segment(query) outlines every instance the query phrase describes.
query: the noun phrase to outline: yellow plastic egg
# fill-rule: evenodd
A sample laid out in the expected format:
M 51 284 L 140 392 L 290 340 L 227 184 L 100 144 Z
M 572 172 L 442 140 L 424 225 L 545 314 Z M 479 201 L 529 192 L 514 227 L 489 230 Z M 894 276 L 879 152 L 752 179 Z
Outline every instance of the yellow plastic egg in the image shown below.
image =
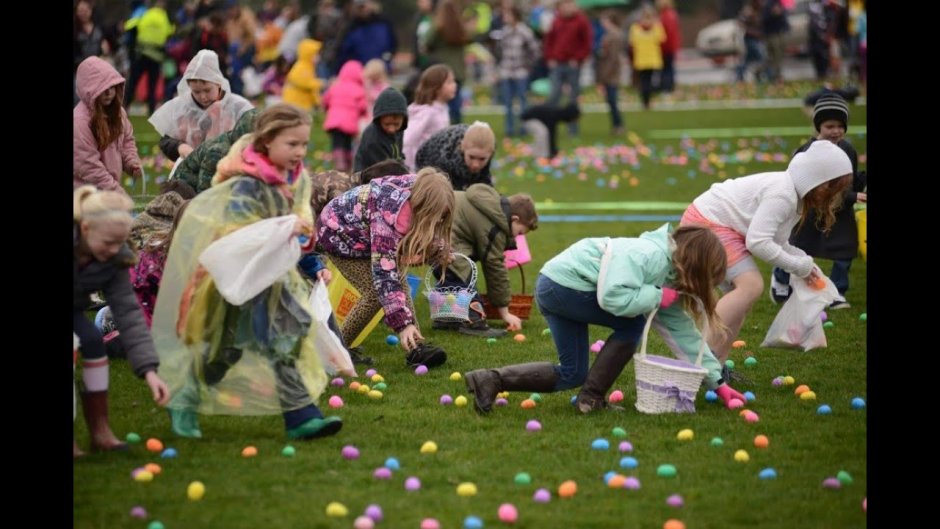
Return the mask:
M 453 372 L 450 376 L 449 379 L 452 381 L 459 381 L 463 378 L 462 377 L 461 373 L 457 372 Z
M 326 508 L 326 512 L 327 516 L 332 517 L 344 517 L 348 515 L 348 510 L 346 506 L 341 503 L 337 502 L 330 502 Z
M 377 400 L 382 399 L 384 395 L 381 391 L 377 390 L 369 390 L 367 394 L 369 398 Z
M 689 429 L 683 429 L 678 432 L 677 437 L 678 441 L 689 441 L 694 438 L 694 434 L 693 430 Z
M 371 378 L 372 383 L 377 383 L 384 382 L 384 380 L 385 380 L 383 376 L 379 374 L 374 374 Z
M 426 441 L 421 447 L 420 452 L 423 454 L 428 454 L 437 453 L 438 447 L 434 441 Z
M 197 501 L 202 499 L 205 493 L 205 487 L 203 483 L 199 481 L 195 481 L 190 483 L 187 489 L 187 495 L 189 499 L 193 501 Z
M 806 391 L 799 396 L 803 400 L 816 400 L 816 396 L 815 392 L 811 391 Z
M 140 482 L 149 482 L 153 481 L 153 474 L 149 471 L 143 470 L 136 473 L 134 477 L 135 481 Z
M 469 482 L 466 482 L 458 484 L 457 489 L 456 488 L 458 496 L 467 497 L 476 495 L 478 491 L 477 486 L 473 483 Z
M 467 406 L 468 402 L 468 400 L 465 396 L 461 395 L 454 399 L 454 404 L 458 407 L 463 407 Z
M 748 462 L 750 458 L 748 453 L 744 449 L 740 449 L 735 452 L 734 457 L 735 461 L 742 462 Z

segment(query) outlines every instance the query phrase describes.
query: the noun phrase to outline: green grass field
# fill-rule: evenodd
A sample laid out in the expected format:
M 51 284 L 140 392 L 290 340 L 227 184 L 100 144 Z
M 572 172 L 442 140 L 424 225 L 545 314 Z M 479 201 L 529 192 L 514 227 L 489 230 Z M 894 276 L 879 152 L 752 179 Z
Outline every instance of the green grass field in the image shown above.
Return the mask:
M 342 395 L 344 428 L 336 437 L 295 443 L 296 457 L 283 457 L 280 450 L 288 443 L 281 418 L 201 417 L 203 440 L 178 439 L 170 433 L 168 415 L 151 402 L 146 386 L 119 360 L 112 364 L 111 424 L 119 437 L 131 432 L 161 439 L 180 453 L 176 459 L 163 459 L 135 444 L 127 454 L 92 455 L 74 464 L 74 526 L 78 528 L 143 528 L 158 519 L 168 528 L 349 528 L 369 503 L 381 505 L 386 519 L 375 527 L 418 528 L 424 518 L 437 518 L 443 528 L 461 528 L 467 515 L 479 516 L 487 527 L 502 527 L 496 509 L 506 501 L 519 508 L 519 528 L 660 528 L 670 518 L 682 520 L 688 528 L 851 528 L 867 526 L 861 503 L 866 496 L 867 412 L 850 408 L 852 397 L 866 398 L 866 323 L 858 318 L 866 309 L 866 264 L 858 258 L 851 269 L 850 309 L 830 312 L 829 347 L 807 353 L 758 347 L 778 308 L 762 296 L 739 336 L 748 346 L 731 352 L 739 370 L 754 382 L 737 388 L 757 394 L 748 407 L 761 416 L 755 425 L 699 395 L 696 414 L 648 416 L 636 412 L 633 366 L 629 364 L 614 386 L 625 393 L 626 411 L 579 415 L 569 402 L 576 390 L 546 395 L 534 410 L 519 408 L 527 394 L 511 394 L 508 405 L 480 418 L 471 407 L 441 406 L 440 395 L 466 395 L 465 383 L 448 380 L 450 373 L 519 362 L 556 359 L 554 346 L 536 309 L 524 326 L 525 342 L 502 339 L 497 343 L 430 330 L 427 302 L 420 295 L 417 308 L 425 336 L 448 350 L 448 363 L 420 378 L 404 365 L 402 349 L 384 344 L 389 330 L 381 324 L 363 345 L 389 386 L 381 401 L 348 390 L 329 388 L 319 400 L 325 408 L 329 395 Z M 630 138 L 611 139 L 607 115 L 589 114 L 582 119 L 579 142 L 560 130 L 561 148 L 571 156 L 579 144 L 578 160 L 545 170 L 523 155 L 519 143 L 500 145 L 497 188 L 504 193 L 529 192 L 542 207 L 542 215 L 609 214 L 680 215 L 683 206 L 717 180 L 784 168 L 791 152 L 810 135 L 811 124 L 798 108 L 629 113 L 625 116 Z M 636 236 L 662 222 L 546 222 L 527 237 L 535 260 L 525 266 L 529 292 L 542 263 L 580 238 L 591 236 Z M 849 138 L 858 150 L 862 169 L 866 158 L 866 107 L 852 107 Z M 641 480 L 640 490 L 609 489 L 601 478 L 611 469 Z M 815 390 L 817 401 L 801 401 L 790 386 L 772 387 L 771 380 L 785 374 Z M 161 464 L 163 471 L 150 484 L 132 481 L 130 471 L 149 462 Z M 372 472 L 393 456 L 402 464 L 389 481 L 373 479 Z M 844 469 L 855 481 L 837 491 L 821 487 L 822 481 Z M 328 148 L 324 132 L 314 132 L 313 171 Z M 186 486 L 196 479 L 206 484 L 206 496 L 196 503 L 187 499 Z M 623 427 L 634 452 L 621 455 L 611 428 Z M 556 488 L 565 480 L 576 480 L 579 490 L 573 498 L 559 499 Z M 665 202 L 647 209 L 568 203 Z M 327 518 L 324 508 L 335 500 L 350 509 L 345 518 Z M 665 462 L 677 466 L 676 478 L 657 478 L 656 468 Z M 474 482 L 480 492 L 471 498 L 456 495 L 461 482 Z M 538 487 L 552 491 L 551 503 L 539 504 L 531 498 Z M 360 448 L 359 460 L 343 460 L 340 449 L 350 444 Z M 79 417 L 74 432 L 81 446 L 88 446 L 87 430 Z M 407 493 L 402 484 L 410 476 L 420 477 L 423 488 Z M 137 504 L 148 510 L 148 521 L 133 519 L 128 512 Z M 635 457 L 640 465 L 631 471 L 618 466 L 623 455 Z M 610 451 L 591 450 L 591 442 L 599 437 L 610 440 Z M 675 434 L 686 427 L 695 431 L 694 441 L 679 442 Z M 770 437 L 769 448 L 756 449 L 752 441 L 758 433 Z M 681 494 L 686 504 L 678 509 L 665 504 L 669 495 Z M 427 439 L 441 447 L 435 455 L 418 453 Z M 541 421 L 542 431 L 530 434 L 524 427 L 529 418 Z M 258 457 L 244 459 L 239 453 L 248 444 L 258 447 Z M 758 473 L 769 466 L 777 471 L 776 480 L 759 480 Z M 528 472 L 533 480 L 528 486 L 513 483 L 518 472 Z M 750 462 L 737 463 L 732 455 L 740 448 L 749 451 Z M 605 329 L 592 326 L 591 341 L 606 338 Z M 151 130 L 144 120 L 134 118 L 138 134 Z M 653 337 L 650 348 L 664 354 L 664 343 Z M 817 415 L 818 405 L 830 404 L 832 415 Z M 515 291 L 522 289 L 518 272 L 511 270 Z M 748 354 L 758 359 L 756 367 L 742 366 Z M 491 116 L 499 135 L 503 117 Z M 709 443 L 715 436 L 725 440 L 720 448 Z M 146 154 L 154 138 L 139 145 Z

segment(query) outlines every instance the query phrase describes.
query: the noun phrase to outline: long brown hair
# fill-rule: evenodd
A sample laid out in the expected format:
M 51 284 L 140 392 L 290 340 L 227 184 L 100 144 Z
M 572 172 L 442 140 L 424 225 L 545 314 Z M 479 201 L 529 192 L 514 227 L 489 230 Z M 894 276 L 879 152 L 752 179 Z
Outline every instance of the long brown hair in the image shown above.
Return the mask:
M 453 75 L 452 70 L 447 66 L 442 64 L 438 64 L 429 67 L 424 71 L 420 77 L 418 86 L 415 92 L 414 104 L 427 105 L 435 102 L 439 92 L 449 76 Z
M 91 119 L 90 126 L 99 151 L 102 151 L 119 138 L 123 131 L 122 108 L 125 83 L 122 82 L 113 86 L 117 92 L 109 105 L 105 106 L 101 104 L 100 95 L 94 100 L 94 113 Z
M 672 234 L 672 238 L 676 245 L 672 255 L 673 265 L 677 272 L 675 283 L 676 290 L 695 296 L 702 301 L 702 306 L 691 296 L 683 296 L 684 309 L 700 321 L 703 315 L 712 328 L 724 330 L 725 326 L 720 320 L 715 310 L 718 299 L 716 288 L 724 279 L 727 271 L 727 258 L 725 250 L 717 235 L 706 226 L 698 225 L 689 225 L 677 228 Z
M 835 221 L 835 214 L 843 205 L 844 193 L 851 183 L 853 175 L 847 174 L 828 181 L 815 187 L 804 196 L 802 202 L 802 209 L 797 229 L 799 230 L 809 215 L 810 211 L 814 211 L 816 215 L 815 227 L 825 234 L 829 233 Z
M 437 6 L 434 18 L 434 27 L 441 35 L 444 41 L 452 45 L 461 45 L 466 44 L 470 41 L 463 23 L 462 12 L 463 3 L 459 0 L 442 0 Z
M 407 233 L 399 243 L 396 256 L 400 274 L 406 274 L 410 259 L 419 256 L 422 263 L 438 264 L 445 269 L 447 265 L 455 200 L 452 186 L 446 176 L 436 168 L 427 167 L 418 171 L 409 199 L 412 211 L 411 225 Z M 433 259 L 437 263 L 429 263 Z

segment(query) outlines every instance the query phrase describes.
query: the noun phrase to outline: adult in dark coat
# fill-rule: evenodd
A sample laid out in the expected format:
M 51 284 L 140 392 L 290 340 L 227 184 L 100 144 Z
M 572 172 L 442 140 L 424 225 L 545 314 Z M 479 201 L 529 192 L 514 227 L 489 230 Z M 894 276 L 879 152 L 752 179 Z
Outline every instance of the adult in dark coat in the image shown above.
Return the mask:
M 471 184 L 478 183 L 493 184 L 490 166 L 495 149 L 495 136 L 487 123 L 477 121 L 471 125 L 459 124 L 450 126 L 434 134 L 418 149 L 415 159 L 416 171 L 429 166 L 438 168 L 447 174 L 455 191 L 465 190 Z

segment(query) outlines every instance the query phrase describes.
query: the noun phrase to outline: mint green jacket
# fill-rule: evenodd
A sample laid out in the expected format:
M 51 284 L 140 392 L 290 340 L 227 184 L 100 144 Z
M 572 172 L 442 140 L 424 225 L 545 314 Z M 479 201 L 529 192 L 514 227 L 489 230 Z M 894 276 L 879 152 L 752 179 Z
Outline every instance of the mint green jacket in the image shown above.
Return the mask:
M 662 298 L 662 286 L 672 286 L 676 272 L 671 259 L 675 244 L 671 237 L 672 228 L 668 223 L 653 231 L 645 232 L 636 238 L 586 238 L 577 242 L 547 262 L 540 272 L 562 286 L 583 292 L 596 291 L 599 306 L 604 310 L 618 316 L 629 318 L 648 314 L 660 305 Z M 659 310 L 652 324 L 676 356 L 695 363 L 703 338 L 691 315 L 684 310 L 683 304 L 677 301 L 668 308 Z M 709 388 L 714 389 L 721 383 L 721 364 L 706 344 L 701 365 L 709 371 L 705 381 Z

